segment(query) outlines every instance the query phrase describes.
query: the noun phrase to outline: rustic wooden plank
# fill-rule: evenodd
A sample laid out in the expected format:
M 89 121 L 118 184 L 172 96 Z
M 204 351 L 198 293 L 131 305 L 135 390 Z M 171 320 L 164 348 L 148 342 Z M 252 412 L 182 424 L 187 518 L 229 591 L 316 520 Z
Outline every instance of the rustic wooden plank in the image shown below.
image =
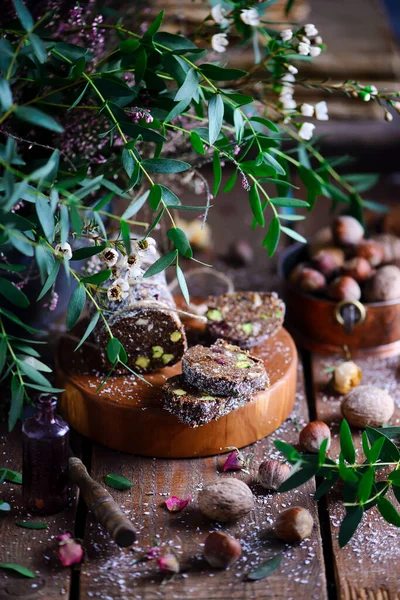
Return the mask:
M 255 452 L 250 475 L 221 473 L 224 457 L 188 460 L 167 460 L 143 458 L 113 452 L 101 447 L 94 447 L 91 475 L 100 482 L 110 472 L 121 473 L 136 483 L 129 492 L 113 492 L 117 501 L 131 517 L 137 528 L 139 539 L 132 550 L 122 551 L 110 543 L 94 522 L 88 522 L 85 538 L 89 559 L 81 572 L 81 598 L 144 599 L 161 598 L 179 600 L 195 597 L 199 600 L 267 598 L 284 599 L 326 599 L 326 581 L 316 506 L 312 499 L 314 484 L 310 482 L 299 490 L 279 495 L 269 494 L 254 483 L 256 469 L 263 458 L 279 456 L 273 446 L 274 438 L 297 442 L 298 426 L 308 420 L 308 414 L 300 369 L 296 407 L 288 421 L 272 435 L 246 449 L 245 453 Z M 224 526 L 205 520 L 196 509 L 196 490 L 222 477 L 239 476 L 252 485 L 257 506 L 248 517 L 235 524 Z M 271 527 L 277 513 L 289 505 L 301 505 L 310 509 L 316 522 L 312 538 L 294 546 L 286 546 L 272 537 Z M 201 558 L 202 545 L 208 532 L 221 528 L 241 540 L 244 556 L 230 569 L 222 572 L 210 569 Z M 138 563 L 138 557 L 155 544 L 175 549 L 183 570 L 174 580 L 161 586 L 162 578 L 154 561 Z M 258 582 L 244 582 L 244 576 L 255 566 L 282 549 L 285 553 L 281 566 L 266 580 Z M 162 506 L 166 497 L 172 495 L 186 497 L 190 492 L 195 499 L 183 513 L 171 514 Z
M 400 529 L 386 523 L 375 508 L 367 512 L 353 539 L 341 550 L 338 545 L 337 538 L 340 525 L 344 515 L 344 511 L 338 500 L 337 492 L 333 491 L 327 498 L 333 547 L 335 568 L 340 600 L 398 600 L 400 596 Z M 339 448 L 338 427 L 341 420 L 340 409 L 341 396 L 333 394 L 327 385 L 331 375 L 325 369 L 338 363 L 340 359 L 313 356 L 312 365 L 317 418 L 332 426 L 333 437 L 330 455 L 337 458 Z M 400 422 L 400 388 L 398 384 L 398 357 L 387 359 L 380 359 L 371 357 L 364 359 L 356 359 L 363 371 L 363 384 L 370 384 L 387 389 L 396 401 L 396 411 L 391 423 L 397 426 Z M 358 454 L 362 460 L 361 434 L 359 430 L 352 430 Z
M 6 482 L 0 486 L 0 499 L 11 504 L 12 510 L 0 518 L 0 563 L 15 563 L 25 566 L 35 573 L 36 579 L 27 579 L 15 574 L 10 571 L 0 570 L 0 599 L 22 597 L 28 597 L 32 600 L 42 598 L 48 600 L 58 598 L 62 595 L 68 597 L 71 583 L 71 569 L 61 567 L 54 551 L 56 547 L 56 536 L 67 531 L 74 531 L 74 522 L 76 507 L 76 501 L 73 497 L 69 509 L 55 515 L 40 517 L 27 514 L 22 503 L 22 486 Z M 7 435 L 5 425 L 0 423 L 0 466 L 21 472 L 22 468 L 22 458 L 21 435 L 19 430 Z M 14 524 L 18 521 L 30 519 L 48 523 L 48 528 L 44 530 L 32 530 L 21 528 Z

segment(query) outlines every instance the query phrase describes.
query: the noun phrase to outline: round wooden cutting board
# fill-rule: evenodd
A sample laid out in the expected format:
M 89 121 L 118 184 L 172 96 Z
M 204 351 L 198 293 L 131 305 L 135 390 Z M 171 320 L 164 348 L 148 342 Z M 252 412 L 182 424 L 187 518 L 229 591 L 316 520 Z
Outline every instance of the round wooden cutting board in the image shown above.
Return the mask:
M 240 448 L 249 445 L 271 433 L 287 418 L 293 408 L 295 398 L 297 369 L 297 353 L 293 340 L 286 330 L 282 329 L 273 338 L 263 345 L 253 349 L 253 353 L 263 358 L 270 380 L 270 387 L 254 396 L 253 400 L 242 407 L 217 420 L 197 428 L 191 428 L 163 409 L 162 402 L 161 386 L 167 378 L 181 372 L 181 363 L 145 377 L 152 386 L 147 385 L 132 375 L 119 375 L 111 377 L 97 394 L 103 375 L 95 368 L 98 363 L 96 346 L 86 343 L 78 351 L 74 352 L 78 339 L 65 336 L 61 341 L 56 362 L 58 385 L 65 389 L 60 398 L 60 411 L 69 424 L 80 433 L 100 444 L 119 451 L 155 457 L 178 458 L 215 455 L 224 452 L 226 447 L 233 446 Z

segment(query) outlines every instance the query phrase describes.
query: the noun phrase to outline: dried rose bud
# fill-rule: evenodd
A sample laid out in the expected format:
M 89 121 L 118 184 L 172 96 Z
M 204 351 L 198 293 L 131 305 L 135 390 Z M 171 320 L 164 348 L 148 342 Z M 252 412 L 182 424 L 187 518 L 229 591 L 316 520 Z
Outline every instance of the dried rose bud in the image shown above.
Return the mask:
M 168 553 L 159 558 L 157 562 L 160 569 L 163 573 L 174 574 L 179 573 L 180 569 L 179 563 L 177 558 L 173 553 Z
M 84 554 L 83 549 L 81 544 L 74 539 L 72 537 L 70 533 L 66 533 L 56 537 L 58 544 L 57 555 L 61 562 L 64 567 L 68 567 L 77 564 L 81 563 Z
M 227 458 L 223 466 L 223 471 L 232 470 L 241 470 L 247 466 L 247 461 L 243 454 L 239 452 L 240 451 L 236 449 L 230 453 Z
M 362 371 L 356 363 L 352 361 L 345 361 L 336 367 L 333 373 L 332 384 L 335 391 L 340 394 L 346 394 L 353 388 L 360 384 L 362 376 Z
M 189 493 L 188 496 L 186 500 L 173 496 L 164 501 L 167 508 L 170 512 L 179 512 L 183 510 L 189 503 L 192 497 Z
M 352 277 L 346 276 L 341 276 L 333 280 L 328 287 L 328 294 L 329 298 L 340 301 L 341 300 L 346 300 L 350 301 L 359 300 L 361 296 L 361 291 L 360 287 L 356 281 Z
M 327 451 L 329 449 L 331 441 L 331 435 L 329 427 L 323 421 L 312 421 L 305 426 L 301 431 L 299 437 L 299 443 L 303 450 L 313 453 L 318 453 L 323 440 L 328 439 Z
M 225 569 L 232 565 L 241 555 L 241 545 L 236 539 L 224 533 L 215 531 L 209 534 L 205 541 L 204 550 L 204 557 L 211 567 Z
M 258 481 L 263 488 L 268 489 L 277 490 L 289 476 L 291 471 L 289 465 L 278 460 L 271 459 L 262 462 L 259 467 L 258 474 Z

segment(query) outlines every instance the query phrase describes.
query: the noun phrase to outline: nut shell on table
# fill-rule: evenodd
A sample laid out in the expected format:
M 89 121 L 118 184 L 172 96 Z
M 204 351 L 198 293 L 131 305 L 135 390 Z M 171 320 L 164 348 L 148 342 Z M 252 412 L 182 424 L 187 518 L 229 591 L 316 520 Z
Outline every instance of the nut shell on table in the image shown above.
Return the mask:
M 400 269 L 394 265 L 387 265 L 377 269 L 376 273 L 367 281 L 364 291 L 364 297 L 367 302 L 373 302 L 386 301 L 400 299 Z
M 350 425 L 361 428 L 368 426 L 375 427 L 379 427 L 389 422 L 394 412 L 395 407 L 393 399 L 387 391 L 377 387 L 367 385 L 363 385 L 353 389 L 345 397 L 341 406 L 341 410 L 343 417 L 347 420 Z
M 298 277 L 297 284 L 303 291 L 313 293 L 320 291 L 324 289 L 326 285 L 326 279 L 323 274 L 316 270 L 308 267 L 304 267 Z
M 201 490 L 198 495 L 198 503 L 200 510 L 204 515 L 213 520 L 223 522 L 229 522 L 238 520 L 248 514 L 254 508 L 254 500 L 253 495 L 249 487 L 241 480 L 231 477 L 225 477 L 214 484 L 208 486 Z
M 277 490 L 290 475 L 291 469 L 289 465 L 278 460 L 270 459 L 262 462 L 259 466 L 257 481 L 263 488 L 271 490 Z
M 335 242 L 342 246 L 353 246 L 358 244 L 364 237 L 364 229 L 357 219 L 351 216 L 345 215 L 341 215 L 335 219 L 332 225 L 332 235 Z
M 384 252 L 382 247 L 380 243 L 375 240 L 370 239 L 366 240 L 362 240 L 354 249 L 354 254 L 356 257 L 365 258 L 369 262 L 372 267 L 377 267 L 382 263 L 384 256 Z
M 278 515 L 275 525 L 275 532 L 278 537 L 286 542 L 293 543 L 299 542 L 311 536 L 314 523 L 313 517 L 308 510 L 302 507 L 292 507 L 285 510 Z
M 325 439 L 329 439 L 326 450 L 330 449 L 331 439 L 331 433 L 329 428 L 323 421 L 312 421 L 305 426 L 301 431 L 299 435 L 299 442 L 302 449 L 307 452 L 318 453 L 321 445 Z
M 364 281 L 370 277 L 374 272 L 370 264 L 366 258 L 360 257 L 354 257 L 344 262 L 342 269 L 343 274 L 353 278 L 353 279 L 359 283 Z
M 346 275 L 338 277 L 331 282 L 328 287 L 327 294 L 328 292 L 328 297 L 334 300 L 341 301 L 346 300 L 351 301 L 355 301 L 361 299 L 361 290 L 359 285 L 355 279 Z
M 352 389 L 360 384 L 362 376 L 362 370 L 354 361 L 346 361 L 334 368 L 332 380 L 332 384 L 334 391 L 340 394 L 347 394 Z
M 214 568 L 226 569 L 237 561 L 240 556 L 242 551 L 240 542 L 234 538 L 220 531 L 216 531 L 209 534 L 205 541 L 203 554 L 209 565 Z

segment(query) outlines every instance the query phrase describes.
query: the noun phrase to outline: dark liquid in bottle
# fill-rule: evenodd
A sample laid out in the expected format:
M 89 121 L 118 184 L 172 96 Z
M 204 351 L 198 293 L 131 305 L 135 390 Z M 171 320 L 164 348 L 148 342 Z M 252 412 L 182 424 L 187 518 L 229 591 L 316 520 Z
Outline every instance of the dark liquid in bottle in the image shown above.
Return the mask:
M 69 445 L 69 428 L 67 424 L 60 416 L 55 414 L 56 403 L 56 397 L 42 394 L 38 399 L 36 412 L 34 416 L 25 420 L 22 427 L 23 435 L 23 496 L 26 507 L 29 511 L 45 514 L 55 513 L 65 508 L 68 504 L 68 467 Z

